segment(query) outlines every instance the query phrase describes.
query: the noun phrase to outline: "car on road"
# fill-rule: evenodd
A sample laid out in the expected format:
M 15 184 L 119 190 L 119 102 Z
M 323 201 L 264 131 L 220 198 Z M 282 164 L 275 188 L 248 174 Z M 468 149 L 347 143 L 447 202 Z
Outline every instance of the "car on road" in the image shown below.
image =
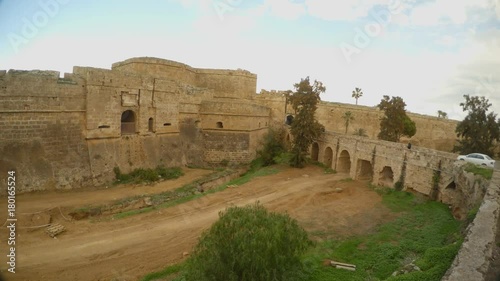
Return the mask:
M 484 154 L 478 153 L 470 153 L 472 154 L 464 155 L 459 155 L 456 160 L 460 160 L 472 163 L 478 165 L 487 166 L 493 168 L 495 167 L 495 160 L 494 160 L 489 156 Z

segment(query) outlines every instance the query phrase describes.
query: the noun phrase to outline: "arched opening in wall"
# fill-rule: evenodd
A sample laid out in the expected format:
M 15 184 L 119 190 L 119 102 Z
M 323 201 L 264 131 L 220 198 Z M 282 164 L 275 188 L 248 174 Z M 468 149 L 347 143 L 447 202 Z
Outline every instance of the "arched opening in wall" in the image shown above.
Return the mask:
M 311 152 L 311 159 L 314 161 L 318 161 L 319 151 L 319 147 L 318 143 L 314 142 L 312 145 Z
M 380 185 L 389 186 L 393 186 L 394 182 L 394 174 L 392 168 L 388 166 L 384 166 L 384 167 L 380 173 L 379 176 L 379 183 Z
M 154 121 L 152 117 L 148 119 L 148 130 L 149 132 L 153 132 L 154 130 Z
M 287 125 L 291 125 L 293 121 L 294 117 L 291 115 L 287 115 L 286 118 L 285 124 Z
M 346 173 L 350 173 L 351 165 L 350 155 L 348 151 L 344 150 L 342 150 L 338 159 L 337 167 L 337 171 L 339 172 Z
M 373 170 L 372 165 L 370 161 L 364 160 L 359 159 L 358 162 L 357 169 L 357 173 L 356 178 L 360 180 L 370 180 L 370 182 L 373 178 Z
M 136 132 L 136 118 L 135 113 L 131 110 L 127 110 L 122 113 L 121 118 L 121 134 L 135 134 Z
M 451 183 L 447 185 L 445 189 L 447 189 L 456 190 L 456 184 L 453 180 Z
M 223 123 L 221 122 L 217 122 L 216 124 L 216 128 L 223 128 Z
M 329 168 L 331 168 L 332 164 L 333 156 L 333 150 L 329 147 L 328 146 L 325 150 L 324 155 L 324 159 L 323 163 Z

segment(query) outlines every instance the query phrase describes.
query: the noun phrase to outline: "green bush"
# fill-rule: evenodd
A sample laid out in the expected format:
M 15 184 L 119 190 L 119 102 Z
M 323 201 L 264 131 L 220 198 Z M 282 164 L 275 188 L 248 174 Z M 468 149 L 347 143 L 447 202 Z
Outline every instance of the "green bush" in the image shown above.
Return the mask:
M 402 191 L 404 186 L 403 187 L 403 182 L 401 181 L 397 181 L 394 185 L 395 190 L 398 191 Z
M 281 154 L 286 151 L 284 141 L 285 132 L 283 128 L 278 129 L 270 128 L 264 139 L 263 145 L 262 149 L 257 152 L 259 158 L 261 158 L 263 162 L 263 166 L 267 166 L 271 165 L 276 164 L 275 158 Z
M 311 244 L 306 233 L 296 222 L 287 215 L 268 212 L 263 206 L 258 204 L 241 207 L 231 207 L 219 214 L 220 218 L 208 231 L 204 232 L 190 259 L 188 260 L 184 274 L 185 280 L 201 281 L 208 280 L 241 281 L 298 280 L 304 277 L 303 265 L 301 261 L 301 256 Z
M 116 179 L 115 183 L 132 183 L 149 182 L 153 182 L 157 181 L 161 179 L 174 179 L 178 178 L 183 175 L 182 169 L 178 167 L 166 168 L 162 166 L 159 166 L 154 169 L 141 169 L 143 168 L 133 170 L 130 174 L 122 174 L 118 166 L 113 169 Z
M 491 180 L 493 173 L 493 169 L 479 166 L 475 165 L 471 163 L 466 163 L 468 164 L 464 165 L 464 170 L 467 172 L 472 173 L 476 175 L 479 175 L 488 180 Z

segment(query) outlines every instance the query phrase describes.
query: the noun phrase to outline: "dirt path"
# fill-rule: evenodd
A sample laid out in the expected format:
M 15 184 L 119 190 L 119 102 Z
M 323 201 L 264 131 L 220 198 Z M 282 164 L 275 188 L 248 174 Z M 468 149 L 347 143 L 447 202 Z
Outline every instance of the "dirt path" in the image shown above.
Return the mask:
M 22 194 L 17 196 L 18 202 L 16 206 L 18 212 L 36 212 L 54 207 L 76 207 L 88 205 L 97 205 L 132 196 L 146 194 L 153 194 L 178 188 L 214 171 L 209 170 L 195 169 L 183 168 L 184 175 L 177 179 L 164 181 L 153 185 L 136 185 L 134 184 L 110 186 L 104 189 L 90 189 L 71 191 L 34 193 Z M 4 221 L 7 215 L 3 212 L 0 215 L 0 220 Z M 0 209 L 5 204 L 5 200 L 0 201 Z
M 301 170 L 288 169 L 278 174 L 256 179 L 244 185 L 200 198 L 178 206 L 120 220 L 93 223 L 86 221 L 61 222 L 69 229 L 56 239 L 52 239 L 40 230 L 30 232 L 21 230 L 18 234 L 18 272 L 12 279 L 12 274 L 7 275 L 10 280 L 137 280 L 145 274 L 162 268 L 183 259 L 183 253 L 191 251 L 202 231 L 208 228 L 218 217 L 218 213 L 231 205 L 243 205 L 259 201 L 271 210 L 290 213 L 316 239 L 327 238 L 329 233 L 335 232 L 337 237 L 365 233 L 378 224 L 391 218 L 390 212 L 380 205 L 380 197 L 373 191 L 367 188 L 365 182 L 341 181 L 347 175 L 324 175 L 322 169 L 315 167 L 309 167 Z M 35 194 L 28 198 L 43 208 L 44 203 L 37 201 Z M 6 242 L 2 240 L 0 247 L 2 253 L 6 252 Z M 74 203 L 78 204 L 89 199 L 78 196 L 82 201 L 75 199 Z M 0 237 L 6 237 L 7 232 L 2 228 Z M 5 270 L 5 254 L 0 267 Z M 341 188 L 342 192 L 336 192 L 336 188 Z

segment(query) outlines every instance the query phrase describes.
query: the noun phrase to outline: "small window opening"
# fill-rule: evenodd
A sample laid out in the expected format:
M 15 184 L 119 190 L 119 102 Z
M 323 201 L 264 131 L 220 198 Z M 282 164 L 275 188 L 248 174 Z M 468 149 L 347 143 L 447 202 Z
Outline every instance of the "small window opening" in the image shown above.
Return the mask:
M 165 123 L 162 125 L 167 126 L 171 126 L 173 124 L 169 123 Z
M 101 125 L 97 127 L 101 129 L 104 128 L 110 128 L 110 126 L 108 125 Z
M 223 123 L 221 122 L 217 122 L 216 125 L 217 128 L 223 128 Z
M 154 130 L 154 121 L 152 117 L 148 119 L 148 130 L 149 132 L 153 132 Z

